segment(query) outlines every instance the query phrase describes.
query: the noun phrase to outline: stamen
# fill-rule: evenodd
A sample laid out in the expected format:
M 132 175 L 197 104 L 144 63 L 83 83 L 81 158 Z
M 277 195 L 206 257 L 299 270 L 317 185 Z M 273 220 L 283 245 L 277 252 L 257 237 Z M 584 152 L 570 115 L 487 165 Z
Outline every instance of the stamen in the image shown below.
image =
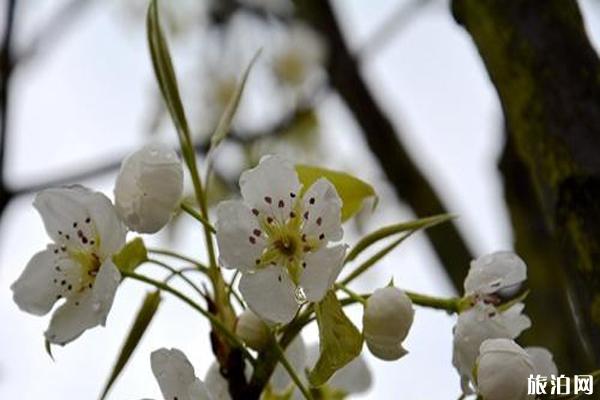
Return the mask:
M 320 217 L 318 217 L 316 221 L 317 225 L 320 226 L 321 226 L 322 222 L 322 218 Z
M 265 196 L 264 199 L 266 203 L 271 204 L 272 202 L 272 198 L 268 196 Z
M 283 208 L 285 204 L 283 200 L 279 200 L 278 205 L 279 208 Z
M 309 200 L 309 204 L 313 205 L 314 203 L 315 205 L 315 198 L 313 197 L 312 196 Z
M 252 213 L 256 216 L 260 215 L 259 214 L 259 212 L 255 207 L 253 210 L 252 208 Z
M 251 237 L 250 235 L 249 240 L 251 244 L 256 244 L 256 239 L 252 236 Z

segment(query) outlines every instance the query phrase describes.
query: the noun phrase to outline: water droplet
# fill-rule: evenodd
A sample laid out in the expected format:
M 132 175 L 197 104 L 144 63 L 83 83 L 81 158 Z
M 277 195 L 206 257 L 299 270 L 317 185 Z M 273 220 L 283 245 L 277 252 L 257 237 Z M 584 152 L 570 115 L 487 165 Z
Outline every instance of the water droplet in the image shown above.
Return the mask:
M 298 304 L 302 304 L 306 302 L 307 301 L 306 296 L 304 290 L 301 286 L 297 286 L 295 290 L 295 299 Z

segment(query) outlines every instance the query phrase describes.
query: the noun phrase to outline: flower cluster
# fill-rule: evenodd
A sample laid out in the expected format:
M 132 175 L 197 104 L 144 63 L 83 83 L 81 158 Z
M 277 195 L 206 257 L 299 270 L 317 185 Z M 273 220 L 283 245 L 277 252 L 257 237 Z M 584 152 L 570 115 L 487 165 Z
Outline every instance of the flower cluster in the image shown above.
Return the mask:
M 328 245 L 341 240 L 343 233 L 341 226 L 341 201 L 334 186 L 327 179 L 320 179 L 304 192 L 292 164 L 277 156 L 268 156 L 263 158 L 257 167 L 243 173 L 240 178 L 240 187 L 243 200 L 231 200 L 220 203 L 217 210 L 217 241 L 220 253 L 220 261 L 224 267 L 236 269 L 242 273 L 239 289 L 250 308 L 263 319 L 272 323 L 289 323 L 302 303 L 320 301 L 334 282 L 341 270 L 346 249 L 344 244 Z
M 513 358 L 504 355 L 527 354 L 523 349 L 519 352 L 504 350 L 519 347 L 511 341 L 517 338 L 523 331 L 531 326 L 531 320 L 522 313 L 525 306 L 520 301 L 506 307 L 502 304 L 505 298 L 509 299 L 517 293 L 521 285 L 526 279 L 526 263 L 513 252 L 502 251 L 486 255 L 473 261 L 464 283 L 465 299 L 470 302 L 470 307 L 459 314 L 454 330 L 453 351 L 453 364 L 461 376 L 461 386 L 465 394 L 472 393 L 474 388 L 482 394 L 492 386 L 486 375 L 489 371 L 504 371 L 507 376 L 490 379 L 495 383 L 502 382 L 502 390 L 508 390 L 513 385 L 520 387 L 526 383 L 526 378 L 507 379 L 507 377 L 520 375 L 518 368 L 512 370 L 511 364 L 503 361 Z M 478 364 L 484 373 L 483 380 L 481 375 L 474 376 L 472 372 L 478 370 Z M 544 349 L 534 348 L 532 353 L 548 352 Z M 506 397 L 489 397 L 490 400 Z M 514 399 L 526 398 L 515 395 Z M 488 368 L 491 362 L 495 369 Z

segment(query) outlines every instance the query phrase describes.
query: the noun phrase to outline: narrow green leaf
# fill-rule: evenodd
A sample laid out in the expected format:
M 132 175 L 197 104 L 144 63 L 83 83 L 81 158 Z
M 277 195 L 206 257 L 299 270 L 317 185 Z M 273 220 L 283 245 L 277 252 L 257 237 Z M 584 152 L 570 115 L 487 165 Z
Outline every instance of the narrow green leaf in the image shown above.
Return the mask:
M 453 218 L 453 216 L 448 214 L 443 214 L 392 225 L 381 228 L 369 234 L 361 239 L 348 254 L 346 258 L 346 262 L 354 260 L 359 254 L 370 246 L 379 241 L 393 235 L 405 232 L 413 233 L 421 229 L 429 228 L 433 226 L 447 221 Z
M 308 165 L 296 165 L 296 171 L 303 186 L 303 190 L 307 190 L 314 182 L 321 178 L 326 178 L 334 185 L 343 203 L 341 214 L 342 221 L 346 221 L 358 212 L 367 198 L 374 197 L 376 198 L 376 194 L 372 186 L 365 182 L 349 174 Z
M 319 358 L 314 368 L 309 374 L 309 382 L 314 386 L 320 386 L 326 383 L 335 372 L 346 365 L 359 355 L 362 349 L 362 343 L 363 339 L 361 334 L 344 313 L 340 303 L 333 291 L 329 291 L 323 300 L 315 306 L 316 316 L 319 329 L 319 339 L 320 353 Z
M 238 107 L 249 75 L 262 50 L 263 49 L 259 49 L 252 58 L 243 73 L 241 79 L 227 105 L 211 138 L 211 142 L 209 152 L 213 151 L 225 138 L 229 132 L 233 118 L 234 117 Z
M 120 374 L 130 358 L 143 336 L 155 314 L 161 301 L 160 292 L 158 290 L 147 294 L 139 310 L 114 366 L 110 376 L 99 399 L 104 399 L 117 378 Z
M 51 343 L 46 339 L 45 340 L 45 350 L 48 355 L 51 359 L 53 361 L 55 361 L 54 357 L 52 353 Z
M 113 261 L 120 271 L 125 271 L 132 272 L 141 264 L 148 260 L 147 250 L 143 241 L 139 236 L 126 244 L 121 250 L 121 251 L 113 256 Z
M 193 149 L 189 133 L 189 128 L 180 96 L 176 77 L 167 43 L 160 25 L 157 0 L 151 0 L 148 10 L 147 17 L 147 37 L 152 61 L 156 77 L 162 94 L 178 134 L 183 155 L 187 159 L 193 155 Z

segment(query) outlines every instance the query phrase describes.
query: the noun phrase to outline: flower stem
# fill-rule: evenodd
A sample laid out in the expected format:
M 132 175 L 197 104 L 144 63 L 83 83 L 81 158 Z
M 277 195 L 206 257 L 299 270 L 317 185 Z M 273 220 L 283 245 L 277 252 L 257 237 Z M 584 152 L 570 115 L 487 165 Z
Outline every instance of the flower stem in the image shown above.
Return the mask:
M 443 298 L 426 295 L 408 291 L 404 291 L 414 304 L 424 307 L 436 309 L 444 310 L 450 313 L 457 313 L 459 310 L 459 298 Z M 370 295 L 371 294 L 357 294 L 351 291 L 341 283 L 336 283 L 336 288 L 342 290 L 348 294 L 349 298 L 340 300 L 343 306 L 359 303 L 363 304 Z
M 366 305 L 366 299 L 353 291 L 343 284 L 341 283 L 336 283 L 335 286 L 336 288 L 341 290 L 345 292 L 351 298 L 360 303 L 364 305 Z
M 152 259 L 148 259 L 147 262 L 161 267 L 171 272 L 171 276 L 165 281 L 165 285 L 168 281 L 168 280 L 174 276 L 179 276 L 183 280 L 190 286 L 199 294 L 204 297 L 204 295 L 201 289 L 190 279 L 178 270 L 166 264 L 159 260 Z
M 302 381 L 293 367 L 286 358 L 285 354 L 278 341 L 274 338 L 272 342 L 273 348 L 277 354 L 279 360 L 303 395 L 307 400 L 313 400 L 313 397 L 309 389 L 305 387 Z
M 181 292 L 164 283 L 136 273 L 122 270 L 120 275 L 149 284 L 157 288 L 170 293 L 189 305 L 209 320 L 214 328 L 218 330 L 235 346 L 239 348 L 252 365 L 256 365 L 256 361 L 254 358 L 248 351 L 238 337 L 227 328 L 220 320 L 210 313 L 202 308 L 200 305 Z
M 170 257 L 193 264 L 196 268 L 198 270 L 204 273 L 208 273 L 208 267 L 204 264 L 190 257 L 168 250 L 153 248 L 147 248 L 148 252 L 152 254 L 161 255 Z
M 212 234 L 216 233 L 215 229 L 210 223 L 207 219 L 191 206 L 187 204 L 183 201 L 180 206 L 182 210 L 204 225 L 204 227 L 208 229 Z

